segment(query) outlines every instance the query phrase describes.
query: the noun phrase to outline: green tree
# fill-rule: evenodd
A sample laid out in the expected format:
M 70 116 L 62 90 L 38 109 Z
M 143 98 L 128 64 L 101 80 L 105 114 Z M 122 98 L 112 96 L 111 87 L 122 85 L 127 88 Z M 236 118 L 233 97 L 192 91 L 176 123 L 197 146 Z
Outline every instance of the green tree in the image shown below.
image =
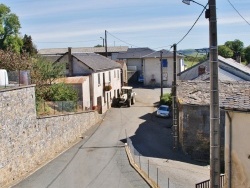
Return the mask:
M 244 57 L 244 43 L 241 41 L 237 39 L 233 40 L 235 41 L 228 41 L 225 43 L 225 47 L 226 46 L 232 50 L 233 52 L 233 59 L 237 60 L 236 59 L 236 57 L 239 55 L 241 55 L 241 57 Z
M 20 52 L 21 46 L 22 48 L 22 43 L 20 42 L 19 31 L 21 27 L 18 16 L 16 14 L 12 13 L 11 12 L 10 8 L 3 4 L 0 4 L 0 49 L 5 49 L 10 48 L 16 52 Z
M 250 46 L 246 47 L 244 51 L 246 52 L 244 52 L 245 54 L 245 58 L 248 64 L 250 63 Z
M 233 52 L 228 46 L 224 45 L 220 45 L 219 47 L 218 45 L 218 54 L 224 57 L 225 58 L 232 58 L 234 54 Z
M 24 52 L 28 53 L 32 56 L 36 55 L 38 52 L 34 44 L 33 45 L 32 37 L 25 34 L 22 40 L 23 41 L 22 52 Z

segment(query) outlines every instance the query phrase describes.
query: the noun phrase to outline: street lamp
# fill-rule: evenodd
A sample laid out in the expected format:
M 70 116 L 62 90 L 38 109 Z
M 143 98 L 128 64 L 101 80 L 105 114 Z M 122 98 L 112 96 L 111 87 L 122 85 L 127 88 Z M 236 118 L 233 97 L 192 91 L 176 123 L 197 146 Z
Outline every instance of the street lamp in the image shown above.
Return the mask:
M 219 94 L 218 71 L 218 56 L 217 33 L 217 29 L 216 6 L 216 0 L 208 0 L 209 4 L 209 9 L 206 10 L 205 18 L 209 18 L 209 40 L 210 52 L 209 56 L 210 70 L 210 183 L 211 187 L 216 188 L 220 188 L 220 121 L 219 98 Z M 192 0 L 183 0 L 182 2 L 189 5 L 191 1 L 205 8 L 207 7 Z M 229 181 L 230 184 L 230 178 Z
M 205 7 L 203 8 L 207 8 L 205 6 L 195 1 L 191 0 L 182 0 L 182 2 L 188 5 L 190 5 L 190 2 L 193 2 L 199 5 Z
M 104 46 L 104 38 L 103 37 L 99 37 L 103 40 L 103 48 Z

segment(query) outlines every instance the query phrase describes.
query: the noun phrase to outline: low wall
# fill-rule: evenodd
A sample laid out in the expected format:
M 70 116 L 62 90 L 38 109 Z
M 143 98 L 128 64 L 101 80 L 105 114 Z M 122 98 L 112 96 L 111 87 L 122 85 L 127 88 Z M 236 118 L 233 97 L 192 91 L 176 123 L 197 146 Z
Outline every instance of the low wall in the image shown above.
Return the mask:
M 35 104 L 35 86 L 30 86 L 26 87 L 21 87 L 13 89 L 0 91 L 0 142 L 1 146 L 0 153 L 0 188 L 10 184 L 33 171 L 42 164 L 56 156 L 60 152 L 64 150 L 77 141 L 84 132 L 99 121 L 100 116 L 94 111 L 71 114 L 56 116 L 37 118 Z

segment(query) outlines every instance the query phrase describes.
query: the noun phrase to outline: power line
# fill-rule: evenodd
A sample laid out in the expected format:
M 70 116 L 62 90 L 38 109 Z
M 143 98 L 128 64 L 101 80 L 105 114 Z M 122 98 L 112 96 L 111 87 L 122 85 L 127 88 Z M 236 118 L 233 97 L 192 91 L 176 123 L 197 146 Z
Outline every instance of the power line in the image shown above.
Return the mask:
M 249 25 L 250 25 L 250 24 L 240 13 L 230 1 L 231 0 L 228 0 L 228 1 L 233 8 L 245 22 Z
M 177 45 L 185 39 L 185 38 L 190 32 L 196 24 L 200 18 L 204 11 L 205 11 L 208 4 L 208 2 L 205 7 L 203 9 L 201 13 L 196 20 L 192 26 L 188 31 L 182 38 L 180 41 L 175 44 Z
M 138 46 L 131 44 L 125 41 L 120 39 L 109 32 L 107 30 L 107 34 L 108 33 L 113 37 L 120 41 L 129 45 L 132 46 L 139 48 Z

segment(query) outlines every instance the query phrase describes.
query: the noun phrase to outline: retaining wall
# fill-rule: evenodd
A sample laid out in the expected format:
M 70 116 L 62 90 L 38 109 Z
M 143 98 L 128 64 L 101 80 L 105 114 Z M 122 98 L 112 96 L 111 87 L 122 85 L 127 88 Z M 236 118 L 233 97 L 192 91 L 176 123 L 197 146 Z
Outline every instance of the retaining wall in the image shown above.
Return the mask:
M 37 118 L 35 104 L 35 87 L 33 86 L 22 87 L 6 90 L 0 90 L 0 171 L 0 187 L 7 186 L 33 171 L 42 164 L 56 156 L 60 152 L 64 150 L 78 140 L 86 130 L 99 121 L 100 116 L 94 111 L 78 113 L 56 116 Z

